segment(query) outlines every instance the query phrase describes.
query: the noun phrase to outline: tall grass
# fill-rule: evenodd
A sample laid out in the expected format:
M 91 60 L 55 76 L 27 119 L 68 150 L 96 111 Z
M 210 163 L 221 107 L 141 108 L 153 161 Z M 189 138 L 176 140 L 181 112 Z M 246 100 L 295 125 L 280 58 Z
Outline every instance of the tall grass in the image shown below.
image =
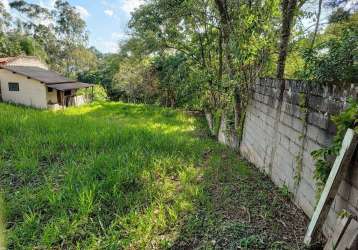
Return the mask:
M 117 103 L 98 103 L 78 108 L 74 108 L 59 112 L 41 111 L 4 104 L 0 104 L 0 182 L 5 202 L 4 212 L 8 249 L 58 248 L 82 249 L 163 248 L 170 247 L 177 237 L 184 219 L 204 197 L 202 189 L 201 178 L 205 161 L 203 154 L 209 150 L 218 150 L 222 147 L 208 139 L 201 139 L 193 134 L 198 124 L 196 120 L 179 112 L 161 108 Z
M 0 204 L 0 246 L 6 240 L 8 249 L 194 249 L 294 249 L 300 246 L 306 228 L 305 216 L 284 197 L 279 192 L 267 178 L 247 165 L 235 152 L 217 144 L 202 132 L 200 120 L 173 110 L 151 106 L 104 102 L 58 112 L 42 111 L 0 103 L 0 194 L 3 198 Z M 1 211 L 5 225 L 5 240 L 1 235 Z

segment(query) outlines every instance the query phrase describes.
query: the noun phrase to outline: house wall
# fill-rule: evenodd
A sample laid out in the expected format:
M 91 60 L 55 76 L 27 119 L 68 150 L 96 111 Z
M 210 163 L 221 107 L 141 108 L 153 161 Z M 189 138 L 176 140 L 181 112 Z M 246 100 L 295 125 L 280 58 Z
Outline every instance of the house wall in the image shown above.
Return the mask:
M 48 92 L 48 88 L 46 88 L 47 96 L 47 102 L 52 102 L 50 103 L 56 104 L 58 103 L 57 94 L 57 90 L 55 89 L 52 90 L 52 92 Z
M 0 73 L 1 91 L 3 101 L 10 102 L 43 109 L 47 108 L 47 96 L 46 92 L 47 92 L 46 86 L 42 84 L 38 81 L 19 75 L 3 69 L 0 69 Z M 17 92 L 9 91 L 8 84 L 10 82 L 19 82 L 19 91 Z
M 12 61 L 6 64 L 8 66 L 28 66 L 39 67 L 44 69 L 48 69 L 47 65 L 43 63 L 38 59 L 34 57 L 19 57 Z
M 313 176 L 315 167 L 315 163 L 311 156 L 312 151 L 321 148 L 330 144 L 335 133 L 335 128 L 330 120 L 330 116 L 338 113 L 346 107 L 348 98 L 357 98 L 358 86 L 347 86 L 343 88 L 322 86 L 318 86 L 311 82 L 285 80 L 285 89 L 281 89 L 282 80 L 272 79 L 258 79 L 253 89 L 253 95 L 248 106 L 245 121 L 242 142 L 240 146 L 240 151 L 247 159 L 269 175 L 275 184 L 279 186 L 286 185 L 293 195 L 294 201 L 310 218 L 313 214 L 316 203 L 316 185 Z M 345 179 L 341 184 L 338 194 L 335 199 L 323 229 L 324 234 L 329 238 L 335 225 L 338 211 L 345 209 L 358 216 L 358 165 L 357 160 L 352 165 Z

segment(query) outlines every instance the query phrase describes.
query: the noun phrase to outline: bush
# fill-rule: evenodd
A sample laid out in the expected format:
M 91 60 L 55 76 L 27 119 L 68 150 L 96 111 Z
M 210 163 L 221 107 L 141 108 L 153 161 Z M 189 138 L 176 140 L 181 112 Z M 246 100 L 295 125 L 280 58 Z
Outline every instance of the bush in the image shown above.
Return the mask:
M 79 92 L 79 94 L 82 94 L 92 96 L 93 93 L 93 101 L 104 101 L 108 100 L 108 96 L 106 91 L 104 87 L 102 85 L 96 84 L 98 85 L 93 86 L 93 91 L 92 88 L 84 89 Z

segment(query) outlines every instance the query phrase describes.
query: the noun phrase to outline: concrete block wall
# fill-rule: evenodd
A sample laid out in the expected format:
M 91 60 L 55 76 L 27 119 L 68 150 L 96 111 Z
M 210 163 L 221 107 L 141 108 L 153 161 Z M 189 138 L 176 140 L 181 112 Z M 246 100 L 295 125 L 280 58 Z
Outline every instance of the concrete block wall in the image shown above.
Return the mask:
M 290 80 L 282 80 L 266 78 L 261 78 L 256 81 L 253 88 L 252 97 L 248 106 L 244 126 L 243 136 L 240 148 L 242 154 L 260 169 L 268 174 L 277 186 L 287 186 L 294 196 L 294 201 L 310 218 L 313 214 L 316 203 L 316 187 L 314 177 L 314 161 L 311 156 L 311 152 L 322 147 L 330 144 L 335 134 L 335 125 L 330 121 L 331 116 L 340 112 L 346 107 L 348 98 L 357 98 L 358 86 L 352 85 L 339 88 L 334 86 L 324 86 L 309 82 Z M 339 190 L 323 229 L 325 235 L 329 238 L 336 223 L 337 213 L 343 209 L 348 210 L 358 217 L 358 164 L 356 159 Z

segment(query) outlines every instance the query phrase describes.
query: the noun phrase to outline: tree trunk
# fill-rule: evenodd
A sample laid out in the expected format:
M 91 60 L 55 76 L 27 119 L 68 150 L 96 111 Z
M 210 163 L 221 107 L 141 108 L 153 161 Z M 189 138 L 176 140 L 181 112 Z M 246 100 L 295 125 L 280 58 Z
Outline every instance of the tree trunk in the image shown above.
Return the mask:
M 223 71 L 223 40 L 222 29 L 220 29 L 218 44 L 219 50 L 219 66 L 218 77 L 219 81 L 222 81 Z
M 318 7 L 318 12 L 316 18 L 315 30 L 314 31 L 313 38 L 312 38 L 310 50 L 312 51 L 314 46 L 318 31 L 319 27 L 321 12 L 322 8 L 322 4 L 323 0 L 319 0 Z
M 215 0 L 220 16 L 221 31 L 219 41 L 219 53 L 223 53 L 222 60 L 219 66 L 219 74 L 227 74 L 229 81 L 234 80 L 234 68 L 232 63 L 232 59 L 230 47 L 230 42 L 232 31 L 231 22 L 228 10 L 227 1 L 225 0 Z M 218 141 L 233 148 L 238 148 L 238 138 L 236 130 L 236 126 L 241 116 L 241 110 L 240 103 L 241 105 L 240 94 L 241 94 L 238 85 L 234 92 L 235 102 L 233 107 L 224 107 L 223 113 L 221 115 L 221 120 L 218 135 Z M 234 125 L 232 128 L 228 121 L 228 117 L 231 117 L 229 112 L 234 112 Z M 233 104 L 229 102 L 229 106 Z
M 232 130 L 228 124 L 228 117 L 226 112 L 223 112 L 222 117 L 221 115 L 220 125 L 218 133 L 218 141 L 223 144 L 228 146 L 234 149 L 237 149 L 239 146 L 239 139 L 238 134 L 237 132 Z
M 210 133 L 212 136 L 216 136 L 215 128 L 214 123 L 214 117 L 212 113 L 210 111 L 206 110 L 205 111 L 205 115 L 208 125 L 210 132 Z
M 230 80 L 231 78 L 232 80 L 234 73 L 233 75 L 233 70 L 231 54 L 229 46 L 230 42 L 231 29 L 230 24 L 230 19 L 227 8 L 227 4 L 226 0 L 216 0 L 216 4 L 218 8 L 220 15 L 222 43 L 222 47 L 224 55 L 223 68 L 224 73 L 228 74 Z
M 282 0 L 282 17 L 281 38 L 279 50 L 279 55 L 277 69 L 277 78 L 280 79 L 284 78 L 284 74 L 287 56 L 288 50 L 288 45 L 291 33 L 292 26 L 296 8 L 297 10 L 297 0 Z

